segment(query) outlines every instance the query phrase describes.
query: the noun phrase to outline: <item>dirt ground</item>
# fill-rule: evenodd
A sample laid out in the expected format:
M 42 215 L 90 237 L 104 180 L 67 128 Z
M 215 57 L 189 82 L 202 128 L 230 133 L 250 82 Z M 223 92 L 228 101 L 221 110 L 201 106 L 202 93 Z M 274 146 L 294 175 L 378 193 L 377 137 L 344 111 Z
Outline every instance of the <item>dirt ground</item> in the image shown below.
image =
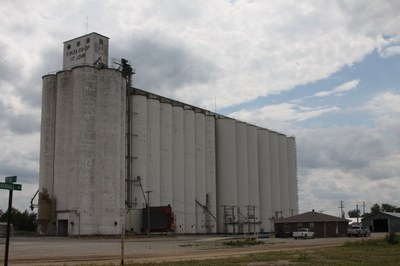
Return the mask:
M 171 261 L 228 257 L 248 254 L 282 250 L 306 249 L 337 246 L 349 241 L 356 241 L 362 238 L 333 238 L 297 240 L 273 238 L 259 239 L 265 243 L 256 246 L 239 248 L 228 248 L 221 243 L 241 236 L 172 236 L 152 236 L 148 238 L 141 236 L 125 238 L 124 245 L 124 262 L 142 262 Z M 121 263 L 121 240 L 117 239 L 88 237 L 74 238 L 48 237 L 15 237 L 10 240 L 9 257 L 9 265 L 73 265 L 79 263 L 113 263 L 117 265 Z M 0 240 L 0 262 L 4 263 L 5 244 L 4 238 Z M 384 234 L 375 233 L 368 238 L 383 238 Z

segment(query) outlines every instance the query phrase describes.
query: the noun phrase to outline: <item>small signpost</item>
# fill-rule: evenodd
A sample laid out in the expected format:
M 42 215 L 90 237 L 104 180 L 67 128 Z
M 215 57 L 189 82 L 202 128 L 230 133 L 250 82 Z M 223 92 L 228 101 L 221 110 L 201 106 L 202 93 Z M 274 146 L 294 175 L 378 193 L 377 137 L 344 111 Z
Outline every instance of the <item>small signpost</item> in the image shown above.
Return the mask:
M 1 182 L 0 183 L 0 189 L 5 189 L 9 190 L 8 214 L 7 226 L 6 243 L 4 261 L 4 265 L 7 266 L 8 264 L 9 243 L 10 233 L 11 215 L 13 191 L 14 190 L 22 191 L 22 185 L 20 184 L 14 184 L 17 180 L 17 176 L 7 176 L 9 177 L 5 177 L 5 183 Z

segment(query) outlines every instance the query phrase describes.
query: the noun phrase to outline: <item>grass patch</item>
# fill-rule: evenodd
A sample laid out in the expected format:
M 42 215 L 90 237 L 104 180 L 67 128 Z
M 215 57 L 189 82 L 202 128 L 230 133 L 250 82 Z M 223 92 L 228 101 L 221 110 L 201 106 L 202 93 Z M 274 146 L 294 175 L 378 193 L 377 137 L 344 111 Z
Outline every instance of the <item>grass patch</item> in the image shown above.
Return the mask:
M 235 247 L 240 247 L 249 246 L 258 245 L 264 242 L 260 241 L 259 242 L 256 238 L 252 237 L 247 237 L 241 239 L 229 241 L 223 242 L 223 245 Z
M 158 265 L 173 266 L 223 265 L 264 265 L 335 265 L 339 266 L 364 265 L 368 266 L 383 265 L 399 265 L 400 259 L 400 249 L 399 245 L 389 244 L 386 238 L 378 240 L 362 240 L 355 242 L 348 242 L 342 246 L 336 247 L 295 251 L 278 251 L 263 253 L 252 254 L 236 257 L 220 259 L 196 260 L 172 262 L 154 263 L 133 263 L 126 260 L 125 265 L 135 266 L 140 265 L 154 266 Z M 245 243 L 253 243 L 258 240 L 249 240 L 242 239 L 228 242 L 235 242 L 239 241 Z M 102 264 L 106 266 L 111 264 Z

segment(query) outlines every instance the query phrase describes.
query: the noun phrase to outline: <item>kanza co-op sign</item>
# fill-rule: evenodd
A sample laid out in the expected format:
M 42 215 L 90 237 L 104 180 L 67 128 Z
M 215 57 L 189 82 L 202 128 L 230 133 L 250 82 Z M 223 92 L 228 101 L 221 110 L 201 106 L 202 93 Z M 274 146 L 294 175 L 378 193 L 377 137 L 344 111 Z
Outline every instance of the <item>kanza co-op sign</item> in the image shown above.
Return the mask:
M 69 64 L 76 64 L 85 63 L 87 49 L 88 50 L 90 49 L 90 45 L 86 45 L 85 47 L 81 47 L 75 48 L 72 49 L 67 51 L 65 55 Z

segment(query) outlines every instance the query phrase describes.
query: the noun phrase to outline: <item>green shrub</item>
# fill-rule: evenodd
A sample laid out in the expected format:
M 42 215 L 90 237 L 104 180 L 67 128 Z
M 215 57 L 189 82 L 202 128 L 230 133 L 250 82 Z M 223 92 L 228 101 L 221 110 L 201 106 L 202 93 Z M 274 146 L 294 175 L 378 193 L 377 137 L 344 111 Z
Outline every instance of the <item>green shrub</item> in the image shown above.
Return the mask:
M 388 244 L 396 245 L 397 244 L 400 242 L 400 236 L 399 236 L 394 232 L 392 231 L 388 233 L 385 238 Z

